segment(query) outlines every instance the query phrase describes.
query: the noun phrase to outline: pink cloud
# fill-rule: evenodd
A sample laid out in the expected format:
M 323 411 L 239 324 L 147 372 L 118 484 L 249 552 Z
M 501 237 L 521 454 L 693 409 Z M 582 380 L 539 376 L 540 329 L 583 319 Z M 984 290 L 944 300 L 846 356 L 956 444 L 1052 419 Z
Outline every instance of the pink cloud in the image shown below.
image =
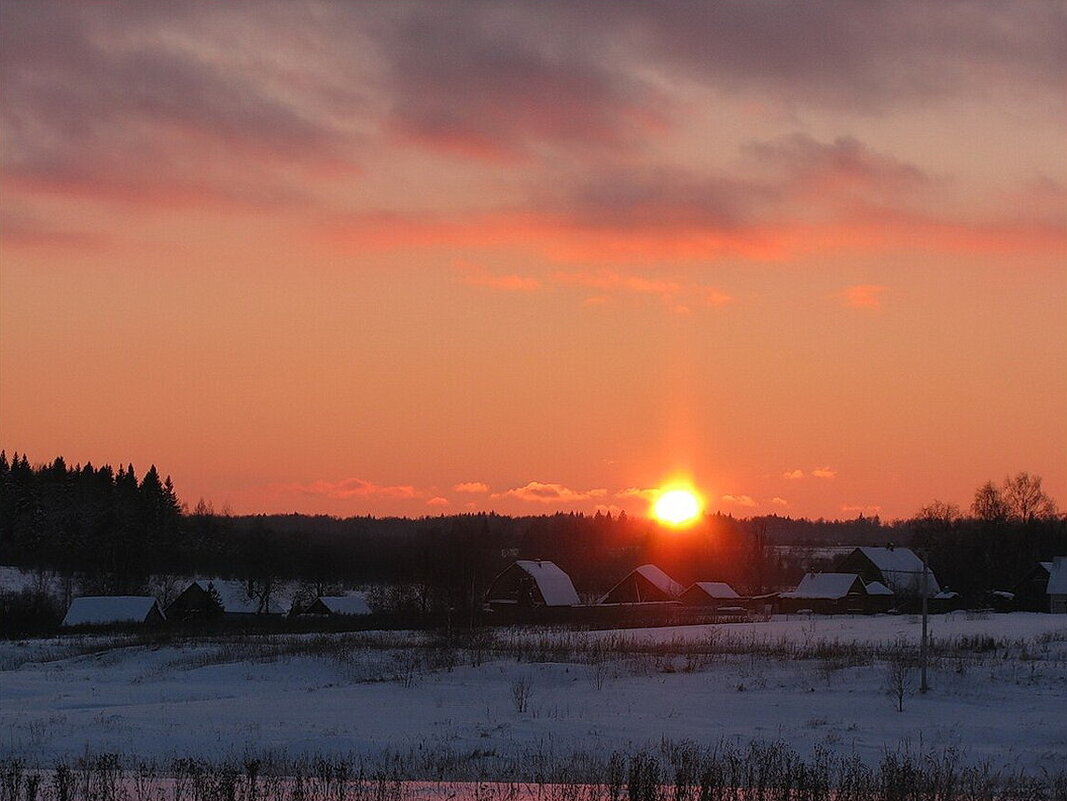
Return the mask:
M 661 494 L 661 490 L 653 488 L 651 489 L 643 489 L 634 487 L 622 490 L 616 493 L 615 497 L 622 499 L 631 498 L 638 498 L 642 500 L 649 501 L 656 499 Z
M 607 496 L 607 491 L 603 489 L 594 489 L 586 491 L 577 491 L 556 483 L 545 483 L 533 481 L 524 486 L 491 496 L 495 498 L 513 498 L 528 502 L 545 503 L 567 503 L 583 501 Z
M 862 309 L 876 309 L 881 307 L 882 296 L 887 292 L 888 287 L 882 285 L 867 284 L 850 286 L 837 295 L 847 307 Z
M 462 482 L 453 486 L 453 490 L 460 493 L 479 494 L 483 494 L 489 492 L 489 487 L 487 484 L 480 482 Z
M 832 469 L 828 466 L 824 467 L 811 470 L 811 476 L 822 479 L 834 479 L 837 475 L 837 471 Z
M 437 496 L 430 499 L 426 502 L 427 506 L 438 507 L 444 507 L 450 505 L 450 501 L 446 498 L 439 496 Z
M 338 500 L 365 497 L 419 498 L 419 493 L 414 487 L 407 485 L 380 485 L 357 478 L 348 478 L 333 482 L 321 480 L 306 484 L 295 484 L 283 485 L 279 488 L 288 492 L 295 492 Z
M 727 494 L 720 497 L 723 502 L 746 507 L 755 507 L 757 504 L 754 499 L 747 495 L 737 495 Z
M 788 471 L 783 474 L 783 478 L 790 480 L 798 480 L 804 478 L 804 472 L 799 469 L 793 469 L 795 470 Z
M 465 263 L 457 266 L 462 275 L 462 282 L 467 285 L 495 289 L 512 292 L 529 292 L 539 290 L 542 284 L 537 278 L 512 274 L 501 275 L 491 273 L 479 265 Z
M 771 502 L 774 505 L 782 507 L 788 507 L 789 503 L 787 500 L 780 497 L 774 497 Z

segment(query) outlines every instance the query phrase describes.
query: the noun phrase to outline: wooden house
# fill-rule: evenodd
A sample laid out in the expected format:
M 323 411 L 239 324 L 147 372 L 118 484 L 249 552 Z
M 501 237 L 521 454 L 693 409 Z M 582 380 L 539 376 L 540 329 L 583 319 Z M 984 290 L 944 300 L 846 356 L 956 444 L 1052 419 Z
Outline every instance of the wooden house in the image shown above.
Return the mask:
M 686 605 L 708 607 L 735 607 L 741 605 L 742 599 L 733 589 L 730 585 L 724 582 L 696 582 L 680 595 L 679 599 Z
M 168 618 L 173 621 L 186 622 L 220 617 L 235 618 L 257 615 L 281 615 L 283 610 L 273 598 L 265 604 L 263 598 L 251 592 L 247 581 L 220 579 L 196 579 L 166 608 Z
M 892 598 L 892 590 L 879 582 L 873 582 L 868 586 L 857 573 L 807 573 L 795 590 L 779 594 L 782 612 L 794 612 L 805 610 L 823 614 L 848 613 L 868 613 L 887 610 Z
M 1046 589 L 1050 613 L 1067 614 L 1067 556 L 1056 556 L 1053 561 Z
M 158 625 L 165 621 L 165 616 L 154 597 L 146 596 L 82 596 L 74 599 L 62 622 L 63 627 L 77 626 L 133 624 Z
M 889 588 L 897 598 L 922 597 L 924 562 L 911 548 L 891 547 L 857 547 L 837 562 L 834 568 L 837 572 L 858 574 L 867 584 L 877 581 Z M 942 591 L 934 573 L 926 567 L 925 585 L 927 597 L 935 596 Z
M 686 589 L 672 579 L 656 565 L 646 564 L 636 568 L 612 588 L 597 603 L 602 604 L 624 604 L 656 602 L 676 602 Z
M 491 609 L 555 607 L 571 607 L 580 605 L 580 600 L 569 576 L 551 561 L 537 560 L 518 560 L 503 571 L 493 580 L 486 594 L 486 601 Z
M 373 613 L 362 594 L 353 594 L 342 596 L 320 596 L 301 610 L 298 614 L 337 616 L 357 616 L 368 615 Z

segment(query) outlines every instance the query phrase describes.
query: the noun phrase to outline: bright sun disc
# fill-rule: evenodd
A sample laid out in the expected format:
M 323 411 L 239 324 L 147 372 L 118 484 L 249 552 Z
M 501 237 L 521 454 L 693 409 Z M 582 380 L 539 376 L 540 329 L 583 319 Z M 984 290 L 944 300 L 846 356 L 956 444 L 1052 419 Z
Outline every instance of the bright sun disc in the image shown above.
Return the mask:
M 694 522 L 699 516 L 702 510 L 700 500 L 696 494 L 688 490 L 676 489 L 665 492 L 655 501 L 652 512 L 653 516 L 660 521 L 675 526 L 682 526 Z

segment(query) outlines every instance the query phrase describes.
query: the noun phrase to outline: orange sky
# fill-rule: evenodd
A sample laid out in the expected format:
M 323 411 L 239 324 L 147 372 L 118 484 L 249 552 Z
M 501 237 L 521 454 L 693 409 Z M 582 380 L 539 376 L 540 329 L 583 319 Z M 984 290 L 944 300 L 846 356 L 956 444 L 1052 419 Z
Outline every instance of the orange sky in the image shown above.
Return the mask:
M 615 508 L 644 513 L 648 489 L 686 473 L 719 512 L 819 517 L 907 516 L 935 497 L 967 506 L 977 485 L 1022 470 L 1041 475 L 1060 506 L 1067 505 L 1067 157 L 1064 145 L 1066 55 L 1056 2 L 841 4 L 825 2 L 587 3 L 20 4 L 4 0 L 0 20 L 0 445 L 32 459 L 160 466 L 191 506 L 200 497 L 237 512 L 422 515 L 491 509 L 510 514 Z

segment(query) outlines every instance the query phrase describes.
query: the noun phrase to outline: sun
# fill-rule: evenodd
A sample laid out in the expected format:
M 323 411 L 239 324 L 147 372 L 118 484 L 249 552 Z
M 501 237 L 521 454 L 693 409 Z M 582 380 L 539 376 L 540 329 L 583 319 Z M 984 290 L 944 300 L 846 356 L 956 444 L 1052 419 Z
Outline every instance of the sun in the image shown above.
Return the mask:
M 701 515 L 703 508 L 702 499 L 694 492 L 687 489 L 670 489 L 661 493 L 655 501 L 652 508 L 652 516 L 657 520 L 670 526 L 683 527 L 693 524 Z

